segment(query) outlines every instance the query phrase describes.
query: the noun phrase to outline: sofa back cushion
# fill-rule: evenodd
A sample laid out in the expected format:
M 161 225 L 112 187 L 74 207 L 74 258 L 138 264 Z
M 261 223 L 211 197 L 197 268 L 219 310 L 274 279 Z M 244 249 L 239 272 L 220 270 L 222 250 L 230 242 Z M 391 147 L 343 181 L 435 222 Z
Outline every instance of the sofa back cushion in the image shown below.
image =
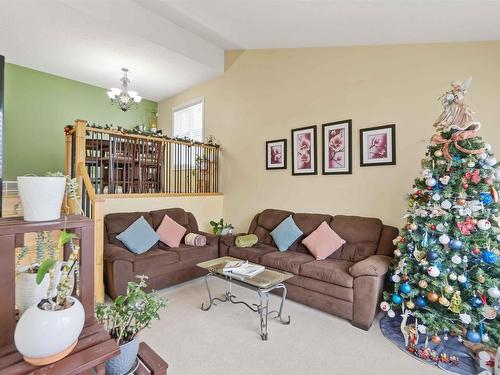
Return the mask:
M 122 242 L 115 238 L 117 235 L 125 230 L 138 219 L 142 216 L 146 221 L 150 225 L 152 225 L 152 220 L 150 214 L 147 212 L 130 212 L 128 213 L 113 213 L 106 215 L 104 220 L 107 237 L 108 242 L 115 245 L 126 248 L 125 247 Z
M 342 248 L 332 254 L 329 258 L 346 260 L 356 262 L 363 260 L 372 255 L 376 254 L 381 234 L 383 224 L 380 219 L 351 216 L 338 215 L 333 217 L 332 221 L 330 225 L 339 236 L 346 241 Z
M 163 209 L 152 211 L 150 213 L 154 229 L 157 230 L 165 216 L 166 215 L 177 223 L 186 228 L 186 233 L 194 232 L 198 231 L 198 226 L 194 216 L 190 213 L 181 208 L 170 208 L 168 209 Z
M 297 243 L 295 247 L 292 247 L 293 250 L 303 253 L 308 254 L 310 253 L 306 246 L 301 242 L 304 238 L 308 236 L 320 226 L 322 222 L 326 222 L 329 226 L 332 219 L 331 215 L 324 214 L 308 213 L 295 213 L 293 216 L 294 221 L 301 230 L 303 234 Z
M 273 230 L 285 219 L 294 213 L 282 210 L 270 209 L 266 209 L 259 214 L 255 223 L 251 225 L 251 229 L 253 234 L 257 235 L 259 242 L 269 245 L 276 246 L 270 233 Z

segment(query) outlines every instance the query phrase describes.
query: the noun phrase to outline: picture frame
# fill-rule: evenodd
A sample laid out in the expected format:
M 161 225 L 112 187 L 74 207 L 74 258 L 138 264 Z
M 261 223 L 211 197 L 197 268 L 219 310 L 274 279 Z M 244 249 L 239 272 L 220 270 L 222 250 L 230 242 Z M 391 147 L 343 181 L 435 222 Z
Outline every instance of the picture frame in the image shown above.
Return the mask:
M 322 166 L 322 174 L 325 175 L 348 174 L 352 174 L 352 119 L 339 121 L 323 124 L 322 127 L 322 157 L 323 161 Z
M 396 165 L 396 131 L 395 124 L 394 124 L 380 126 L 360 129 L 360 167 L 370 166 Z
M 283 169 L 287 169 L 287 139 L 279 139 L 277 140 L 266 141 L 266 170 Z
M 317 143 L 316 139 L 317 135 L 317 125 L 312 126 L 297 128 L 291 130 L 292 156 L 292 175 L 317 175 Z

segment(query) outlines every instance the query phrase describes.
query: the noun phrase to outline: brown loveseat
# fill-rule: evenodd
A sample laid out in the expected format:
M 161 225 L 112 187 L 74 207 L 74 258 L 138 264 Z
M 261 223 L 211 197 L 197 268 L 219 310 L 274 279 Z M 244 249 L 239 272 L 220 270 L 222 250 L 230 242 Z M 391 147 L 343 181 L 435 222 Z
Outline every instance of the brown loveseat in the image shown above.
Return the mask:
M 320 214 L 294 213 L 282 210 L 268 209 L 256 215 L 250 225 L 248 232 L 257 235 L 259 242 L 251 248 L 239 248 L 234 245 L 235 236 L 226 236 L 221 238 L 220 247 L 220 256 L 228 255 L 292 273 L 297 275 L 285 282 L 289 298 L 351 321 L 353 325 L 366 330 L 371 326 L 377 311 L 384 285 L 385 276 L 392 258 L 394 247 L 391 241 L 399 234 L 397 229 L 383 224 L 379 219 L 350 216 Z M 325 220 L 347 243 L 325 260 L 316 260 L 301 243 L 302 239 L 318 227 Z M 270 233 L 277 225 L 291 214 L 297 226 L 305 233 L 285 252 L 280 252 L 276 247 Z
M 147 212 L 117 213 L 109 214 L 105 217 L 104 260 L 104 274 L 106 293 L 114 299 L 118 296 L 126 292 L 127 281 L 134 281 L 136 275 L 144 274 L 149 277 L 148 284 L 148 289 L 160 289 L 204 275 L 205 271 L 195 265 L 200 262 L 216 258 L 218 254 L 218 237 L 202 232 L 207 238 L 207 246 L 191 247 L 184 245 L 183 240 L 178 248 L 171 248 L 161 242 L 143 254 L 137 255 L 126 249 L 122 242 L 115 237 L 141 216 L 156 230 L 163 219 L 165 214 L 187 229 L 186 233 L 199 233 L 196 220 L 192 213 L 179 208 L 174 208 Z

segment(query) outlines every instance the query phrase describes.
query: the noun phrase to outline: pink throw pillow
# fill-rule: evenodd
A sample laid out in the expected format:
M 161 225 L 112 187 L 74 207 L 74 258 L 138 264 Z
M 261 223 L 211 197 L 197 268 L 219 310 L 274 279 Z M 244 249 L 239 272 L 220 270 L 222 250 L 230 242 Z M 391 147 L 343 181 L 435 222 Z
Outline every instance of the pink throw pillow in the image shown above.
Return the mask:
M 159 235 L 160 241 L 173 248 L 175 247 L 179 247 L 181 241 L 187 229 L 176 222 L 167 215 L 165 215 L 161 223 L 156 232 Z
M 308 249 L 314 257 L 318 260 L 322 260 L 328 257 L 341 247 L 347 242 L 341 238 L 324 220 L 310 235 L 305 238 L 302 242 Z

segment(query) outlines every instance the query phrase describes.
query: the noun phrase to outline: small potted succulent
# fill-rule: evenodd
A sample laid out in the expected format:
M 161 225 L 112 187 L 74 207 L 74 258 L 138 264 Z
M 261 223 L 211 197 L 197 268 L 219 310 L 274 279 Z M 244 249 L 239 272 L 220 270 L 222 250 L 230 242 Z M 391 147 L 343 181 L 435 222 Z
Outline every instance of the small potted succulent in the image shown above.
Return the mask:
M 234 227 L 230 224 L 224 222 L 223 218 L 221 218 L 218 222 L 212 221 L 210 221 L 210 225 L 212 228 L 213 233 L 216 235 L 231 235 L 233 232 Z
M 38 366 L 50 364 L 63 358 L 69 354 L 76 345 L 84 324 L 85 316 L 83 307 L 77 299 L 71 296 L 73 288 L 72 274 L 78 267 L 79 247 L 75 241 L 77 235 L 63 230 L 60 234 L 59 244 L 61 248 L 67 244 L 72 251 L 61 272 L 58 283 L 55 287 L 56 292 L 54 297 L 49 294 L 46 298 L 30 306 L 20 318 L 16 326 L 14 339 L 17 350 L 23 355 L 26 362 Z M 41 282 L 49 273 L 49 278 L 53 278 L 55 274 L 54 270 L 58 262 L 52 258 L 47 258 L 39 267 L 37 273 L 37 282 Z
M 147 293 L 143 290 L 147 285 L 147 276 L 143 275 L 138 275 L 139 282 L 128 282 L 126 295 L 118 296 L 112 304 L 96 304 L 96 317 L 109 333 L 112 338 L 116 340 L 121 350 L 121 354 L 106 362 L 106 375 L 122 375 L 128 373 L 137 363 L 137 357 L 139 346 L 138 333 L 144 329 L 151 326 L 151 321 L 155 319 L 160 319 L 159 311 L 166 306 L 166 300 L 159 297 L 154 293 Z

